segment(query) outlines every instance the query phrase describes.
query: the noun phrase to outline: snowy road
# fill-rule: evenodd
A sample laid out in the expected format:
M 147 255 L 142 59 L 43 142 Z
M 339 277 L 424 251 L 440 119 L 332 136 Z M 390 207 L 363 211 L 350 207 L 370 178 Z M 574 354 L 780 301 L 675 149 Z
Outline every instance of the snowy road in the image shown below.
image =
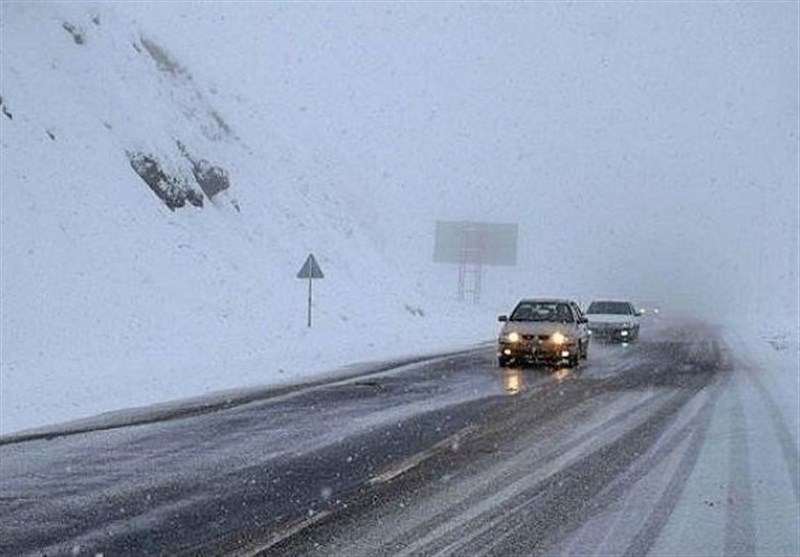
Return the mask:
M 767 410 L 766 420 L 777 440 L 759 449 L 773 462 L 762 471 L 747 443 L 735 443 L 752 417 L 739 400 L 754 370 L 739 361 L 713 329 L 697 325 L 653 331 L 631 347 L 595 347 L 581 370 L 497 369 L 492 350 L 484 348 L 301 390 L 213 412 L 150 424 L 0 445 L 0 554 L 274 554 L 339 555 L 676 554 L 795 554 L 798 548 L 797 441 L 786 416 Z M 755 491 L 773 493 L 771 506 L 763 508 Z

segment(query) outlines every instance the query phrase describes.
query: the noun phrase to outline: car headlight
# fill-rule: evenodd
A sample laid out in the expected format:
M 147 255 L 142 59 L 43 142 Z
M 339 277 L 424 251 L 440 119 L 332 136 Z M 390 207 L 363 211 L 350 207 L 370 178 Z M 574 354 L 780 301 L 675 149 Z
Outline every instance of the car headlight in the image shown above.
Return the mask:
M 629 331 L 627 330 L 622 330 L 620 334 L 621 334 L 621 336 L 625 337 L 629 335 Z
M 519 342 L 520 338 L 520 337 L 519 333 L 515 332 L 511 332 L 504 337 L 506 341 L 514 343 Z
M 557 332 L 552 335 L 551 339 L 553 343 L 557 345 L 561 345 L 568 341 L 568 337 L 559 332 Z

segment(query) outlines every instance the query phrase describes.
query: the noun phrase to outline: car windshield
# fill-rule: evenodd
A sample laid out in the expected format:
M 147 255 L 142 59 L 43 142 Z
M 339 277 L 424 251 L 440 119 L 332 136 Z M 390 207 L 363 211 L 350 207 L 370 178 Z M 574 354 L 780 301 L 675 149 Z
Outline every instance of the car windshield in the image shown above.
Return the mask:
M 511 316 L 512 321 L 562 322 L 569 322 L 573 320 L 572 313 L 567 303 L 559 302 L 523 302 L 516 307 Z
M 588 308 L 586 314 L 604 314 L 627 315 L 631 315 L 634 313 L 630 304 L 626 302 L 604 301 L 600 301 L 596 302 L 592 302 Z

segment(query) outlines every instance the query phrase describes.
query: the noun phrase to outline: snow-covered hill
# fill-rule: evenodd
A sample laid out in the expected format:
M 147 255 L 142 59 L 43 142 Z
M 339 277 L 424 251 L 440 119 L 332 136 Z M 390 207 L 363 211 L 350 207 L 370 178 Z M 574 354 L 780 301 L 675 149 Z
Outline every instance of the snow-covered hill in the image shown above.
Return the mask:
M 465 309 L 433 303 L 402 262 L 383 249 L 382 238 L 389 233 L 374 216 L 380 197 L 364 198 L 326 171 L 312 154 L 287 147 L 275 125 L 242 98 L 227 74 L 214 86 L 194 78 L 195 65 L 201 65 L 209 50 L 186 60 L 171 51 L 183 36 L 205 30 L 191 25 L 162 34 L 132 19 L 132 6 L 32 3 L 2 4 L 2 338 L 0 431 L 6 432 L 103 411 L 247 385 L 292 380 L 356 361 L 490 339 L 494 325 L 463 326 Z M 309 252 L 315 253 L 327 277 L 315 285 L 315 328 L 306 330 L 306 284 L 294 277 Z M 230 184 L 219 193 L 197 181 L 210 166 Z M 146 161 L 162 183 L 153 190 L 134 169 Z
M 56 2 L 0 1 L 0 434 L 115 409 L 289 380 L 359 361 L 469 344 L 494 337 L 497 317 L 522 296 L 610 297 L 658 304 L 666 315 L 684 313 L 754 331 L 798 337 L 798 51 L 797 6 L 790 3 L 563 3 Z M 439 219 L 515 223 L 519 226 L 518 266 L 487 269 L 479 307 L 456 302 L 456 269 L 432 263 L 435 223 Z M 326 277 L 315 284 L 314 328 L 306 328 L 306 284 L 294 277 L 310 252 L 319 260 Z

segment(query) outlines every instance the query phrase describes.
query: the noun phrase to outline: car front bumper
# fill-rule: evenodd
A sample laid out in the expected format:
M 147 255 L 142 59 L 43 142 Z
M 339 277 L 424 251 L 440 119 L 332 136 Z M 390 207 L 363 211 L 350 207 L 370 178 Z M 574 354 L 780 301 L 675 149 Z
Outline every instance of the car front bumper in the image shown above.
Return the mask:
M 511 361 L 534 364 L 539 363 L 556 363 L 574 358 L 577 354 L 577 345 L 571 344 L 556 345 L 551 343 L 520 343 L 500 342 L 498 345 L 497 357 L 501 359 Z
M 618 326 L 590 326 L 589 330 L 592 339 L 601 342 L 617 342 L 622 343 L 627 342 L 631 342 L 638 337 L 638 327 Z

